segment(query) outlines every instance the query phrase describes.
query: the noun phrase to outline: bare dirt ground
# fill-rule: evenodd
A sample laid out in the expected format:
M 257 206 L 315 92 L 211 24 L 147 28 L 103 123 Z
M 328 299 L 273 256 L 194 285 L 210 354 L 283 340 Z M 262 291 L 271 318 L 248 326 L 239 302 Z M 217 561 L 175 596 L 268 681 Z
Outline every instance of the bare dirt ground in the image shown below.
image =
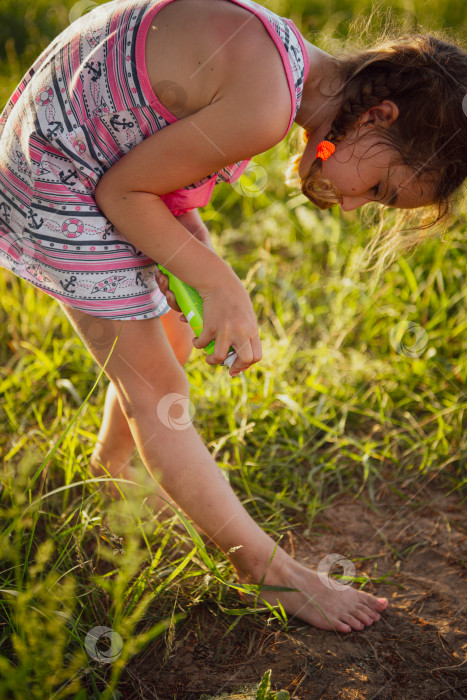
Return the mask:
M 379 622 L 362 631 L 343 635 L 324 631 L 293 621 L 288 632 L 279 631 L 276 621 L 268 628 L 266 613 L 259 622 L 250 616 L 243 618 L 227 636 L 223 636 L 235 618 L 217 613 L 213 605 L 202 604 L 176 627 L 172 653 L 165 659 L 165 640 L 160 639 L 128 666 L 120 690 L 124 698 L 156 698 L 160 700 L 198 700 L 203 693 L 211 697 L 254 698 L 251 689 L 268 669 L 272 669 L 272 685 L 275 690 L 285 689 L 296 699 L 390 700 L 467 699 L 467 520 L 461 497 L 437 489 L 432 482 L 407 500 L 389 492 L 373 507 L 361 496 L 357 501 L 348 496 L 339 497 L 315 522 L 313 536 L 306 539 L 296 531 L 290 532 L 285 547 L 294 557 L 315 567 L 324 555 L 335 552 L 351 559 L 366 558 L 356 563 L 357 575 L 366 573 L 373 578 L 390 573 L 386 582 L 364 589 L 389 598 L 390 605 Z

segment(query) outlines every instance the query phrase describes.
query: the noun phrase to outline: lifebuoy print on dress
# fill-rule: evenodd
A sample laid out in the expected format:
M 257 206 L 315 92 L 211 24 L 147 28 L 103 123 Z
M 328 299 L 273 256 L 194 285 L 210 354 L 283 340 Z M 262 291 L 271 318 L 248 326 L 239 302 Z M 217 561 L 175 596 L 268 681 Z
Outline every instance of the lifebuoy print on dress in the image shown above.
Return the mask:
M 47 86 L 37 95 L 36 100 L 37 104 L 41 106 L 46 106 L 52 103 L 54 98 L 54 92 L 51 86 Z
M 84 231 L 84 223 L 78 219 L 70 218 L 65 221 L 62 225 L 61 229 L 63 234 L 68 238 L 76 238 L 81 236 Z

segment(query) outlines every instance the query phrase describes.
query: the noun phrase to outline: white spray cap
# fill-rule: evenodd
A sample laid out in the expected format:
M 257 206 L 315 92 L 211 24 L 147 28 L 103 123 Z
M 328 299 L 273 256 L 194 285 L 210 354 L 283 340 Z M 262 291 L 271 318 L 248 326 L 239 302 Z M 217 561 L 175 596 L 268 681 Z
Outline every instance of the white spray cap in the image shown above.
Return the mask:
M 237 358 L 237 353 L 233 351 L 228 354 L 223 363 L 223 365 L 229 367 L 230 369 Z

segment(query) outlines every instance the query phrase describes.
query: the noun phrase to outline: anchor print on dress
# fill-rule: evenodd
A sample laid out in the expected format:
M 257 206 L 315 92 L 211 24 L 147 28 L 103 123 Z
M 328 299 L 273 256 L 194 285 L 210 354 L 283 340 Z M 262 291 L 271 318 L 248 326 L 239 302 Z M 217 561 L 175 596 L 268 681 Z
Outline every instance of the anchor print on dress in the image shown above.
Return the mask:
M 64 127 L 62 123 L 58 121 L 50 121 L 49 123 L 49 127 L 47 130 L 47 136 L 53 138 L 57 136 L 61 136 L 62 135 L 64 131 Z
M 148 286 L 144 280 L 141 271 L 138 271 L 137 275 L 136 276 L 136 285 L 144 287 L 146 289 L 148 289 Z
M 99 292 L 105 292 L 111 294 L 115 294 L 116 289 L 119 283 L 127 277 L 124 276 L 114 275 L 99 282 L 95 284 L 93 290 L 92 288 L 92 293 Z
M 123 130 L 132 129 L 134 126 L 134 122 L 127 122 L 125 117 L 120 117 L 121 121 L 119 121 L 119 115 L 113 115 L 110 120 L 110 123 L 114 129 L 118 132 L 122 130 L 118 127 L 122 127 Z
M 44 220 L 41 216 L 39 221 L 38 218 L 39 215 L 31 208 L 29 208 L 28 213 L 28 220 L 30 228 L 34 230 L 38 230 L 41 229 L 42 225 L 44 224 Z
M 0 229 L 3 224 L 8 233 L 12 232 L 16 241 L 16 234 L 13 232 L 22 232 L 25 224 L 26 207 L 22 210 L 12 206 L 7 203 L 2 203 L 0 206 Z
M 0 204 L 0 224 L 3 224 L 9 227 L 11 219 L 10 213 L 11 211 L 11 206 L 5 202 Z
M 102 76 L 102 65 L 101 61 L 97 61 L 97 69 L 95 66 L 95 61 L 91 61 L 86 63 L 84 67 L 88 70 L 88 76 L 91 75 L 91 81 L 94 82 L 98 81 Z
M 60 144 L 60 137 L 64 136 L 68 140 L 70 140 L 63 123 L 56 118 L 56 111 L 61 112 L 57 105 L 54 105 L 54 92 L 50 86 L 47 86 L 41 90 L 36 97 L 37 104 L 45 108 L 44 113 L 47 121 L 46 134 L 49 139 L 58 141 Z
M 101 123 L 105 126 L 122 153 L 129 152 L 144 136 L 141 131 L 133 113 L 131 110 L 124 110 L 110 116 L 106 115 L 101 118 Z
M 138 250 L 134 245 L 125 239 L 114 238 L 114 237 L 122 235 L 119 232 L 109 220 L 103 228 L 98 228 L 87 225 L 86 229 L 87 233 L 91 232 L 98 235 L 102 240 L 107 242 L 111 245 L 116 245 L 116 248 L 123 251 L 132 251 L 135 257 L 139 257 L 143 255 L 142 251 Z M 111 240 L 107 241 L 107 239 L 115 239 Z
M 77 183 L 75 179 L 77 176 L 76 170 L 68 169 L 66 173 L 62 170 L 59 173 L 60 182 L 68 187 L 74 187 Z
M 60 284 L 64 290 L 65 291 L 74 294 L 76 291 L 76 287 L 77 277 L 72 275 L 69 279 L 65 279 L 65 281 L 60 280 Z
M 104 232 L 102 237 L 104 241 L 107 240 L 108 237 L 117 233 L 116 229 L 110 221 L 109 220 L 105 227 Z

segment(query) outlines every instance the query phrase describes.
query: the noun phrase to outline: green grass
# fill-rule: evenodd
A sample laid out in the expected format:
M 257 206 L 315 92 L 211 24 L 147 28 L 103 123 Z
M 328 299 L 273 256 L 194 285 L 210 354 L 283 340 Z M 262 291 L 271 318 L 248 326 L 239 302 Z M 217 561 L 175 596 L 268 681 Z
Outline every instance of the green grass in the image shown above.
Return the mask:
M 260 322 L 264 359 L 242 378 L 232 381 L 223 368 L 210 369 L 199 352 L 193 353 L 187 368 L 198 429 L 250 514 L 278 541 L 291 525 L 312 538 L 320 535 L 314 524 L 317 515 L 344 491 L 376 505 L 382 494 L 405 494 L 432 479 L 465 499 L 467 379 L 466 294 L 467 247 L 464 215 L 442 241 L 429 241 L 408 260 L 401 258 L 387 269 L 376 286 L 357 264 L 372 231 L 361 226 L 358 213 L 320 212 L 283 185 L 284 164 L 295 147 L 294 132 L 281 145 L 254 160 L 268 171 L 267 187 L 259 197 L 241 196 L 229 186 L 220 185 L 203 213 L 217 249 L 245 282 Z M 101 496 L 102 481 L 89 479 L 87 466 L 99 428 L 107 382 L 56 302 L 20 279 L 0 269 L 0 367 L 2 478 L 0 501 L 0 698 L 115 698 L 128 660 L 164 634 L 166 656 L 174 650 L 177 628 L 200 602 L 232 619 L 231 629 L 247 614 L 279 628 L 288 625 L 278 608 L 259 614 L 253 607 L 239 606 L 232 566 L 220 551 L 206 547 L 179 513 L 158 521 L 141 502 L 148 490 L 135 484 L 133 496 L 107 506 Z M 61 3 L 40 1 L 33 6 L 25 2 L 3 3 L 15 34 L 15 45 L 10 40 L 0 72 L 5 78 L 0 91 L 3 106 L 30 61 L 64 25 L 68 11 Z M 273 9 L 301 23 L 306 35 L 323 28 L 332 37 L 344 32 L 342 24 L 368 5 L 351 0 L 332 5 L 316 2 L 311 13 L 306 2 L 275 3 Z M 465 3 L 395 5 L 427 22 L 461 27 L 465 20 Z M 100 663 L 85 651 L 86 633 L 98 626 L 110 627 L 124 642 L 114 663 Z M 362 586 L 379 581 L 377 570 L 356 581 Z M 7 22 L 0 28 L 0 57 L 5 48 Z M 96 656 L 112 652 L 103 640 L 97 647 Z M 399 324 L 413 322 L 416 335 Z

